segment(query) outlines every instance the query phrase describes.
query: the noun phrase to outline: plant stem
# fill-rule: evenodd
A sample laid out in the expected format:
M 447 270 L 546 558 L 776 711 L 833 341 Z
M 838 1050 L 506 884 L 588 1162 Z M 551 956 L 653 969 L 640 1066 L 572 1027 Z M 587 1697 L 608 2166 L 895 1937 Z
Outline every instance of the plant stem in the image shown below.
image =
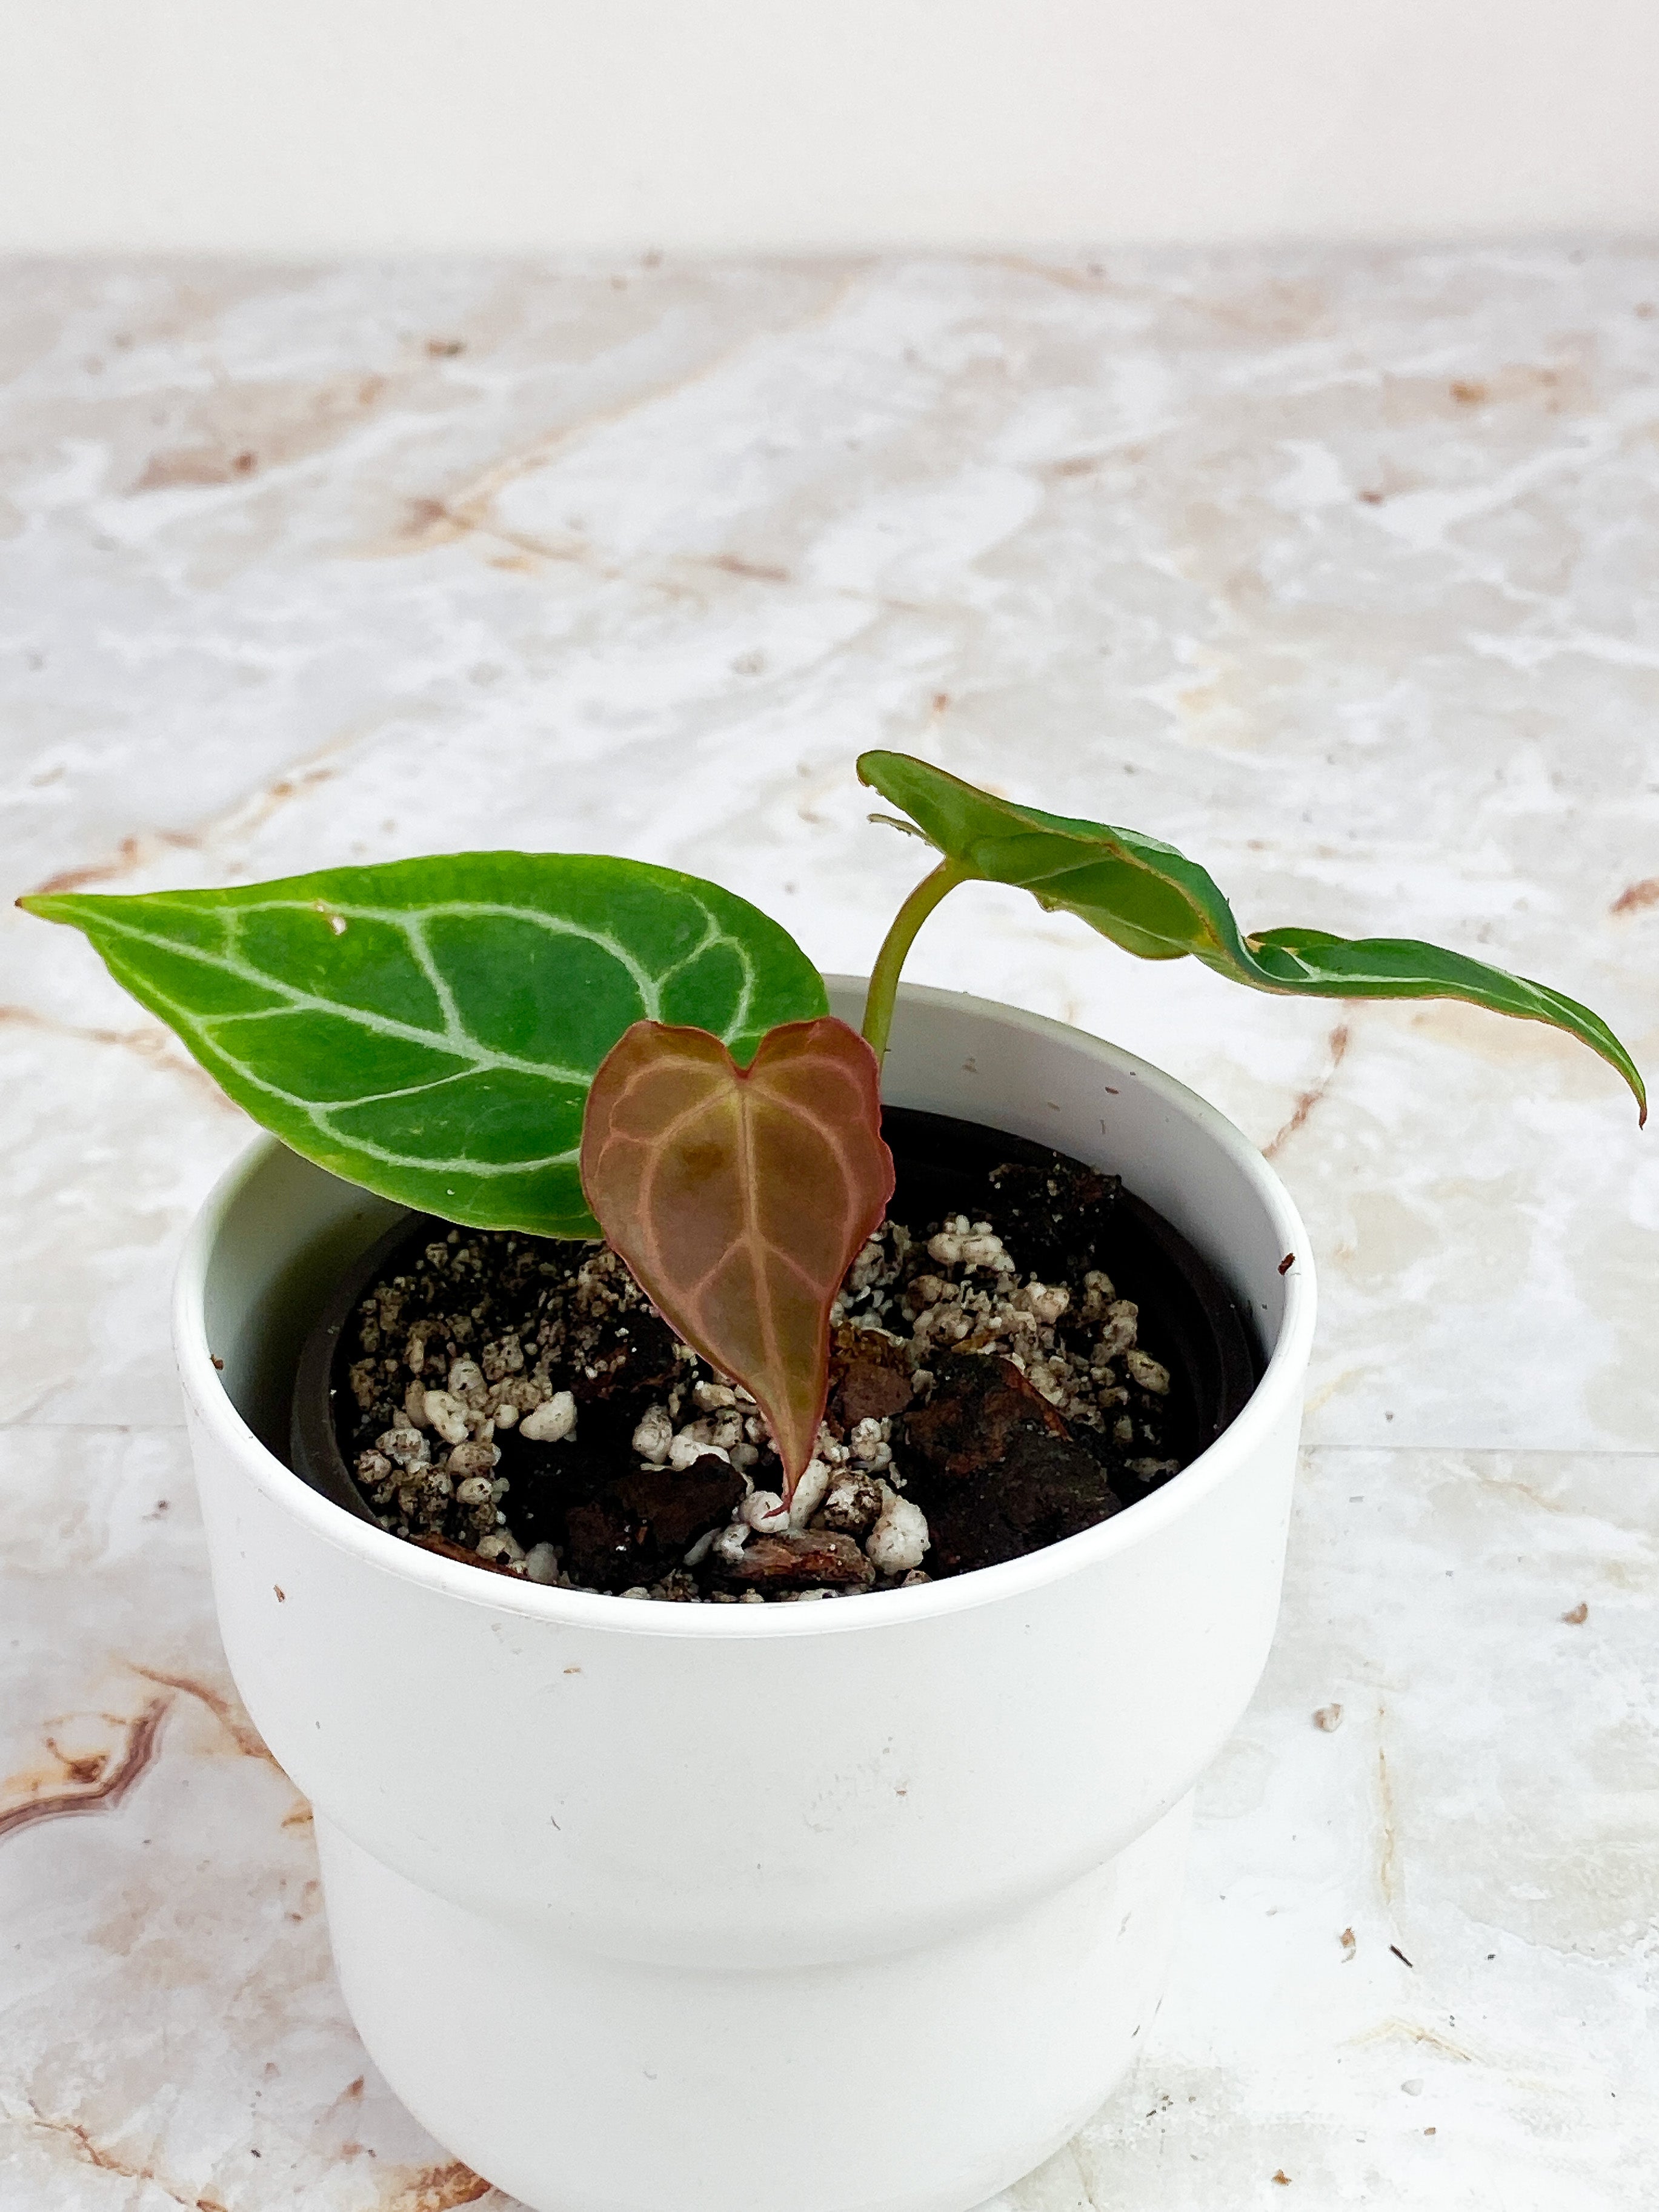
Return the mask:
M 923 922 L 947 894 L 973 872 L 957 861 L 947 858 L 914 889 L 899 909 L 879 951 L 869 982 L 861 1032 L 881 1063 L 887 1050 L 900 973 L 915 939 Z

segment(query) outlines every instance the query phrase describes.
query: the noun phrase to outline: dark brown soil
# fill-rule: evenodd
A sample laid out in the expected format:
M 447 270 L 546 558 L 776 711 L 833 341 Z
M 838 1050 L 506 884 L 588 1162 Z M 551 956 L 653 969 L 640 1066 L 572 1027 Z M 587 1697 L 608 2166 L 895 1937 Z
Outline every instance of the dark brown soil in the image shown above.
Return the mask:
M 992 1170 L 975 1214 L 884 1226 L 854 1264 L 838 1304 L 830 1400 L 817 1462 L 791 1519 L 766 1500 L 781 1489 L 780 1468 L 754 1404 L 679 1343 L 614 1255 L 600 1245 L 551 1243 L 512 1233 L 431 1228 L 358 1304 L 341 1340 L 336 1403 L 341 1450 L 383 1528 L 500 1571 L 560 1585 L 674 1600 L 728 1602 L 832 1596 L 954 1575 L 1018 1556 L 1088 1528 L 1170 1478 L 1183 1462 L 1183 1382 L 1142 1340 L 1133 1284 L 1115 1285 L 1099 1267 L 1118 1196 L 1115 1179 L 1053 1154 Z

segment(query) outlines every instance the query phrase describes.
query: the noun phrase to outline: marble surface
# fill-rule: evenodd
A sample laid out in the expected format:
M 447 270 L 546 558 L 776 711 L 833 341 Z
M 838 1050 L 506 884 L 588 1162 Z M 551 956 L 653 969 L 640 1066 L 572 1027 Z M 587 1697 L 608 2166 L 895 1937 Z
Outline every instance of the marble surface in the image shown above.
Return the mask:
M 703 872 L 770 908 L 829 968 L 866 965 L 919 855 L 866 817 L 853 756 L 884 743 L 1060 811 L 1131 821 L 1207 862 L 1246 921 L 1425 933 L 1540 975 L 1592 1003 L 1659 1070 L 1659 252 L 1623 248 L 731 266 L 13 267 L 0 276 L 0 703 L 6 893 L 64 882 L 131 888 L 256 878 L 323 862 L 501 842 L 620 851 Z M 1603 1066 L 1548 1031 L 1461 1009 L 1269 1002 L 1194 968 L 1140 965 L 1010 893 L 962 892 L 921 937 L 909 970 L 1109 1032 L 1194 1085 L 1273 1152 L 1309 1219 L 1325 1292 L 1282 1632 L 1252 1712 L 1202 1790 L 1188 1919 L 1171 1991 L 1135 2079 L 1002 2212 L 1239 2212 L 1243 2206 L 1647 2209 L 1659 2195 L 1659 1677 L 1658 1146 Z M 330 1977 L 307 1813 L 238 1707 L 217 1647 L 165 1328 L 167 1280 L 188 1216 L 246 1127 L 69 933 L 0 915 L 6 1327 L 0 1343 L 0 2199 L 9 2212 L 432 2212 L 496 2198 L 404 2117 L 356 2045 Z

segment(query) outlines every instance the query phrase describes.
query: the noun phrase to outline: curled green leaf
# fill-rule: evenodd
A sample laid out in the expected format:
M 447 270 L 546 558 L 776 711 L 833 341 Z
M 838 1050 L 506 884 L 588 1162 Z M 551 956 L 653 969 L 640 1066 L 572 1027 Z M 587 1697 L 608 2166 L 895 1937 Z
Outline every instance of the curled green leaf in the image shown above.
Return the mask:
M 907 813 L 944 857 L 944 866 L 914 894 L 918 921 L 954 884 L 977 878 L 1025 888 L 1048 909 L 1072 912 L 1126 950 L 1147 959 L 1198 958 L 1219 974 L 1265 992 L 1349 998 L 1456 998 L 1504 1014 L 1547 1023 L 1579 1038 L 1617 1070 L 1629 1085 L 1646 1121 L 1646 1097 L 1642 1075 L 1614 1033 L 1593 1011 L 1550 988 L 1419 940 L 1401 938 L 1346 939 L 1313 929 L 1286 927 L 1242 934 L 1227 901 L 1208 872 L 1170 846 L 1127 829 L 1045 813 L 992 795 L 908 756 L 871 751 L 858 761 L 860 779 Z
M 823 980 L 786 931 L 740 898 L 690 875 L 617 858 L 501 852 L 455 854 L 325 872 L 258 885 L 137 896 L 40 895 L 20 902 L 34 914 L 82 928 L 121 984 L 163 1020 L 239 1104 L 301 1155 L 366 1188 L 458 1223 L 562 1237 L 598 1235 L 580 1188 L 578 1148 L 588 1085 L 608 1050 L 639 1019 L 690 1024 L 710 1031 L 745 1061 L 770 1028 L 827 1011 Z

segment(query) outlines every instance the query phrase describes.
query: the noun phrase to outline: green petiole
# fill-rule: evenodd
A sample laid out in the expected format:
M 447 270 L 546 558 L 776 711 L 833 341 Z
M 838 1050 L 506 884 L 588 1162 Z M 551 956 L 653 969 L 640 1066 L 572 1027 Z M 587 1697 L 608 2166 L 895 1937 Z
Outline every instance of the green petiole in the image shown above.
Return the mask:
M 950 891 L 976 872 L 967 862 L 946 858 L 914 889 L 900 908 L 881 947 L 869 981 L 861 1032 L 881 1063 L 887 1050 L 899 977 L 916 934 L 928 916 Z

